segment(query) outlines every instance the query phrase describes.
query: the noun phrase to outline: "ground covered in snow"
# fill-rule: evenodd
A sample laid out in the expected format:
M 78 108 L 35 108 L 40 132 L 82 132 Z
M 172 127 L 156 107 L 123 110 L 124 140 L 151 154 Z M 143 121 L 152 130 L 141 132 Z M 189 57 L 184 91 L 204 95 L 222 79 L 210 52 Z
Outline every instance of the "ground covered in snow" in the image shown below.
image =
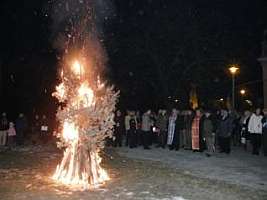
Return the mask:
M 119 199 L 126 200 L 130 199 L 165 200 L 216 200 L 267 200 L 267 157 L 258 157 L 236 150 L 229 156 L 219 154 L 209 158 L 199 153 L 194 153 L 187 151 L 171 152 L 166 149 L 154 149 L 146 151 L 141 148 L 135 149 L 120 148 L 114 149 L 107 149 L 104 155 L 103 167 L 109 172 L 111 180 L 101 187 L 97 189 L 89 191 L 73 191 L 61 185 L 54 183 L 50 178 L 57 164 L 61 160 L 62 153 L 53 147 L 46 148 L 38 147 L 26 148 L 15 151 L 10 151 L 0 152 L 0 200 L 84 200 L 91 199 L 98 200 L 108 199 L 112 200 Z

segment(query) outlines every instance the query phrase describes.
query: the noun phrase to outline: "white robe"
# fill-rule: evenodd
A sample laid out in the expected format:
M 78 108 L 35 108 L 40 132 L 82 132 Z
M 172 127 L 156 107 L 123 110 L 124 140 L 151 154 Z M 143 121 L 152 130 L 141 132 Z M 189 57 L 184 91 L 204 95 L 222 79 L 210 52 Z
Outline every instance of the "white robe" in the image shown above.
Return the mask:
M 168 136 L 167 143 L 168 145 L 172 145 L 175 131 L 176 121 L 176 117 L 170 117 L 169 119 L 168 132 Z

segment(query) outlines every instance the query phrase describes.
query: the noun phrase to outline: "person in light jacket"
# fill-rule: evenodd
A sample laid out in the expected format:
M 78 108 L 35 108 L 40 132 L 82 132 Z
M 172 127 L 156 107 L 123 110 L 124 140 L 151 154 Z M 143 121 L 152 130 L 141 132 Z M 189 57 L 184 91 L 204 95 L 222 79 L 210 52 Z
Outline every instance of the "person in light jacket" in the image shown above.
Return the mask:
M 148 110 L 143 114 L 142 119 L 142 127 L 143 137 L 143 141 L 144 149 L 150 149 L 149 144 L 150 143 L 149 140 L 151 129 L 151 124 L 152 124 L 150 116 L 151 114 L 151 110 Z
M 13 122 L 9 122 L 9 128 L 7 132 L 8 132 L 8 146 L 11 148 L 15 146 L 16 144 L 16 140 L 15 142 L 16 136 L 15 124 Z
M 125 146 L 128 146 L 129 140 L 129 133 L 128 135 L 130 128 L 130 119 L 131 119 L 130 115 L 130 111 L 127 110 L 127 111 L 124 122 L 125 132 Z
M 249 121 L 248 126 L 248 130 L 250 133 L 252 146 L 253 146 L 252 154 L 255 155 L 259 155 L 259 151 L 261 146 L 261 141 L 263 126 L 262 121 L 263 117 L 261 113 L 261 109 L 259 108 L 257 108 L 255 113 L 252 114 Z

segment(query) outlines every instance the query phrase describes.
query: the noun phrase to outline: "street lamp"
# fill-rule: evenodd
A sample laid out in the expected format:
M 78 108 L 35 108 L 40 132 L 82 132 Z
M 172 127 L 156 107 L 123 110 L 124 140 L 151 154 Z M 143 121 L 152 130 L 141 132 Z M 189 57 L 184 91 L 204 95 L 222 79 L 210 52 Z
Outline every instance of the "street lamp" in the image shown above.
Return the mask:
M 246 90 L 245 89 L 241 89 L 240 92 L 240 93 L 243 97 L 246 93 Z
M 239 69 L 238 65 L 234 64 L 230 66 L 229 70 L 232 75 L 232 107 L 234 110 L 235 106 L 235 76 Z

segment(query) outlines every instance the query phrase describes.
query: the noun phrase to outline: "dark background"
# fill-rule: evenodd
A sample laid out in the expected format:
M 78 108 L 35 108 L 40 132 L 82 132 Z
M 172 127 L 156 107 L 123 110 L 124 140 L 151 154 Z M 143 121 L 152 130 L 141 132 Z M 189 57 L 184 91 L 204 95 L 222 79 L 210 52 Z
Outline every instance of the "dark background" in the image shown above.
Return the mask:
M 263 39 L 263 33 L 267 26 L 267 0 L 237 0 L 233 1 L 213 0 L 112 0 L 114 12 L 111 16 L 107 17 L 104 25 L 103 44 L 106 49 L 109 59 L 107 65 L 107 78 L 121 90 L 120 106 L 124 109 L 128 108 L 135 109 L 156 108 L 169 105 L 176 99 L 180 100 L 176 106 L 181 107 L 188 106 L 188 94 L 192 87 L 196 87 L 198 92 L 200 101 L 206 106 L 212 105 L 215 100 L 229 96 L 231 92 L 231 77 L 227 69 L 229 64 L 236 63 L 240 65 L 240 72 L 237 77 L 237 89 L 246 88 L 248 92 L 246 97 L 239 97 L 239 105 L 243 105 L 246 98 L 252 100 L 255 106 L 262 104 L 261 67 L 257 61 L 261 54 L 261 43 Z M 54 114 L 57 106 L 51 95 L 57 81 L 57 72 L 58 54 L 52 45 L 53 41 L 51 28 L 52 20 L 46 5 L 50 2 L 46 0 L 1 0 L 0 5 L 0 16 L 1 30 L 0 34 L 1 98 L 1 110 L 7 112 L 14 118 L 19 111 L 29 114 L 36 112 Z M 251 84 L 241 85 L 249 81 Z

